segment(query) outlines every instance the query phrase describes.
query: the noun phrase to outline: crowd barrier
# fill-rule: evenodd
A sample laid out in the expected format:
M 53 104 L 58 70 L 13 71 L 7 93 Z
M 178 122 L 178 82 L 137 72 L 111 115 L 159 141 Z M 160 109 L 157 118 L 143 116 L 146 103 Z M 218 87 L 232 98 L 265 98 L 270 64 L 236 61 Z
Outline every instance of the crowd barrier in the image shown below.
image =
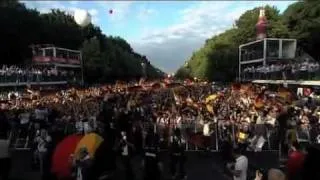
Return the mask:
M 239 125 L 235 124 L 225 125 L 214 123 L 210 125 L 210 136 L 203 136 L 203 124 L 190 123 L 188 124 L 180 124 L 181 133 L 186 142 L 186 147 L 184 148 L 188 151 L 209 150 L 213 151 L 217 151 L 221 150 L 220 146 L 223 141 L 227 140 L 231 142 L 235 145 L 241 141 L 240 133 L 240 129 L 243 128 Z M 261 125 L 259 132 L 253 129 L 256 128 L 255 125 L 250 125 L 249 129 L 251 129 L 251 135 L 247 137 L 247 141 L 250 146 L 249 139 L 253 139 L 255 136 L 260 138 L 260 134 L 264 139 L 264 145 L 262 150 L 273 151 L 279 151 L 279 132 L 278 127 L 272 127 L 268 125 Z M 168 146 L 169 136 L 173 133 L 173 129 L 178 125 L 157 125 L 158 132 L 164 143 L 161 148 L 165 150 Z M 146 128 L 151 124 L 143 126 Z
M 79 80 L 79 78 L 75 80 L 75 76 L 67 76 L 43 75 L 0 75 L 0 84 L 11 83 L 15 83 L 20 84 L 18 83 L 36 82 L 50 82 L 67 81 L 74 81 Z
M 185 149 L 188 151 L 200 151 L 204 150 L 217 151 L 221 150 L 221 144 L 224 140 L 228 140 L 234 145 L 242 141 L 241 133 L 242 125 L 234 124 L 225 125 L 217 123 L 210 124 L 210 136 L 203 136 L 203 125 L 196 123 L 185 123 L 187 124 L 175 125 L 165 125 L 159 124 L 156 126 L 158 134 L 160 135 L 161 141 L 160 148 L 163 150 L 167 150 L 169 146 L 169 139 L 176 127 L 180 127 L 181 133 L 184 140 L 185 138 Z M 254 139 L 259 140 L 259 137 L 263 137 L 263 144 L 262 151 L 279 151 L 280 147 L 280 134 L 279 129 L 280 128 L 262 124 L 264 125 L 251 125 L 247 127 L 249 130 L 251 135 L 245 140 L 249 145 L 255 145 L 259 142 L 253 143 Z M 18 150 L 21 149 L 29 149 L 33 146 L 35 131 L 31 124 L 27 127 L 14 128 L 11 133 L 12 135 L 11 147 Z M 298 128 L 287 130 L 285 143 L 296 140 L 302 143 L 306 143 L 315 142 L 317 138 L 310 134 L 310 127 L 306 128 Z M 75 133 L 76 131 L 74 124 L 67 124 L 60 128 L 64 133 L 65 136 Z M 142 125 L 144 133 L 153 125 L 149 123 L 145 123 Z
M 283 73 L 285 71 L 280 71 L 278 72 L 270 72 L 266 73 L 254 72 L 242 72 L 241 75 L 243 79 L 250 80 L 254 80 L 258 79 L 267 80 L 281 79 L 292 80 L 319 80 L 320 75 L 320 71 L 309 72 L 307 71 L 299 71 L 294 73 L 287 71 L 289 72 L 285 72 L 285 77 Z

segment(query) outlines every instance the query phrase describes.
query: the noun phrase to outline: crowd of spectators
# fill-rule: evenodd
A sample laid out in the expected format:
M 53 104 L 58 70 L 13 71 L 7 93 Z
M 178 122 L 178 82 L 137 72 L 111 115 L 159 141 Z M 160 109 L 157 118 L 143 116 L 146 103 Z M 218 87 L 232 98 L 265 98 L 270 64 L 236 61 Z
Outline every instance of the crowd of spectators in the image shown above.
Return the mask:
M 289 80 L 298 80 L 302 79 L 306 80 L 311 79 L 318 75 L 319 69 L 319 63 L 315 62 L 302 62 L 304 63 L 283 64 L 275 64 L 263 66 L 255 67 L 254 66 L 248 67 L 243 70 L 243 75 L 245 79 L 283 79 L 285 78 Z
M 145 87 L 140 85 L 131 87 L 124 85 L 98 87 L 80 90 L 72 89 L 58 91 L 45 96 L 40 93 L 32 93 L 30 97 L 17 101 L 12 100 L 2 103 L 2 117 L 11 124 L 12 129 L 19 129 L 12 133 L 12 147 L 39 147 L 33 145 L 34 139 L 41 134 L 49 136 L 54 145 L 68 135 L 76 133 L 103 132 L 113 127 L 118 133 L 126 131 L 128 139 L 135 147 L 136 151 L 142 151 L 146 132 L 151 127 L 155 127 L 157 133 L 161 138 L 160 148 L 168 148 L 169 139 L 175 128 L 180 128 L 188 149 L 210 149 L 219 150 L 222 142 L 227 141 L 234 145 L 241 144 L 246 144 L 249 151 L 260 151 L 264 149 L 279 149 L 279 143 L 288 148 L 282 152 L 286 153 L 293 143 L 317 143 L 317 136 L 319 135 L 320 109 L 312 98 L 297 104 L 292 104 L 288 98 L 283 96 L 278 92 L 272 92 L 261 86 L 244 86 L 239 89 L 233 87 L 215 88 L 208 84 L 197 84 L 190 85 L 175 85 L 175 87 L 165 88 L 161 86 L 155 86 Z M 208 96 L 216 96 L 208 101 Z M 283 118 L 282 114 L 287 114 Z
M 0 83 L 11 83 L 32 82 L 38 82 L 57 81 L 61 81 L 72 80 L 75 74 L 75 71 L 57 70 L 56 68 L 44 67 L 34 67 L 28 68 L 16 66 L 9 66 L 3 65 L 1 69 L 0 70 Z

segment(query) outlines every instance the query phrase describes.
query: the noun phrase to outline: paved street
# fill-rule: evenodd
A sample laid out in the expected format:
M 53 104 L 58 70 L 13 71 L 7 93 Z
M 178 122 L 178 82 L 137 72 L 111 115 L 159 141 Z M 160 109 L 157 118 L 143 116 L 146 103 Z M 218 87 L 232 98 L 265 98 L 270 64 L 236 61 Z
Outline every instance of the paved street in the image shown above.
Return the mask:
M 188 180 L 199 180 L 200 176 L 202 180 L 226 180 L 221 172 L 222 170 L 221 166 L 220 153 L 212 153 L 208 154 L 197 152 L 188 152 L 187 154 L 188 158 L 186 166 L 187 170 Z M 40 175 L 36 172 L 33 172 L 30 165 L 32 153 L 24 151 L 14 152 L 13 166 L 14 166 L 12 171 L 11 176 L 13 180 L 38 180 Z M 276 153 L 272 152 L 262 152 L 264 153 L 254 154 L 252 153 L 247 155 L 249 159 L 249 164 L 256 166 L 260 168 L 265 168 L 278 167 L 278 157 Z M 134 166 L 134 171 L 137 177 L 137 179 L 141 179 L 141 169 L 140 162 L 137 157 L 133 162 Z M 164 155 L 164 159 L 165 175 L 168 171 L 168 159 L 166 155 Z M 117 179 L 122 179 L 124 174 L 120 169 L 117 173 Z

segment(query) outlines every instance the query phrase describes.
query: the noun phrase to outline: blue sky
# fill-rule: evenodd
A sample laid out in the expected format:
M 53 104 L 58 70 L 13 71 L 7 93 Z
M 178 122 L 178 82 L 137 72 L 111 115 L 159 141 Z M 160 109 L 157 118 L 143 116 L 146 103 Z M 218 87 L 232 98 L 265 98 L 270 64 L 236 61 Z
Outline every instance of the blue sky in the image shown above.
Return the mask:
M 40 12 L 45 13 L 54 8 L 58 8 L 72 13 L 76 9 L 86 9 L 92 15 L 94 24 L 99 26 L 106 35 L 119 36 L 127 40 L 136 51 L 147 56 L 153 64 L 167 72 L 173 72 L 189 58 L 191 54 L 202 46 L 206 39 L 218 34 L 231 27 L 235 20 L 244 12 L 255 7 L 269 4 L 277 7 L 281 12 L 294 1 L 175 1 L 100 1 L 25 1 L 26 6 L 30 8 L 37 8 Z M 113 13 L 109 14 L 109 9 L 113 9 Z

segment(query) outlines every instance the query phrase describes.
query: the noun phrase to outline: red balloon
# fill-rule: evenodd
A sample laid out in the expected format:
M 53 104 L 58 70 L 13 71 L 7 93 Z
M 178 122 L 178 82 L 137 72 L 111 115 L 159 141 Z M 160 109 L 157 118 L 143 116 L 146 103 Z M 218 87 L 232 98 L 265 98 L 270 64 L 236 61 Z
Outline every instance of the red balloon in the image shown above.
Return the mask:
M 289 159 L 288 157 L 287 165 L 288 175 L 292 177 L 297 172 L 299 172 L 303 166 L 304 161 L 305 157 L 305 156 L 302 152 L 298 151 L 293 151 L 293 152 L 289 154 Z
M 82 138 L 82 136 L 78 135 L 70 135 L 60 142 L 55 149 L 54 153 L 52 157 L 52 162 L 51 171 L 57 175 L 57 177 L 62 178 L 66 178 L 71 177 L 71 171 L 72 165 L 70 162 L 70 155 L 74 153 L 75 150 L 77 145 Z
M 109 11 L 109 14 L 112 14 L 113 12 L 113 10 L 111 8 Z

